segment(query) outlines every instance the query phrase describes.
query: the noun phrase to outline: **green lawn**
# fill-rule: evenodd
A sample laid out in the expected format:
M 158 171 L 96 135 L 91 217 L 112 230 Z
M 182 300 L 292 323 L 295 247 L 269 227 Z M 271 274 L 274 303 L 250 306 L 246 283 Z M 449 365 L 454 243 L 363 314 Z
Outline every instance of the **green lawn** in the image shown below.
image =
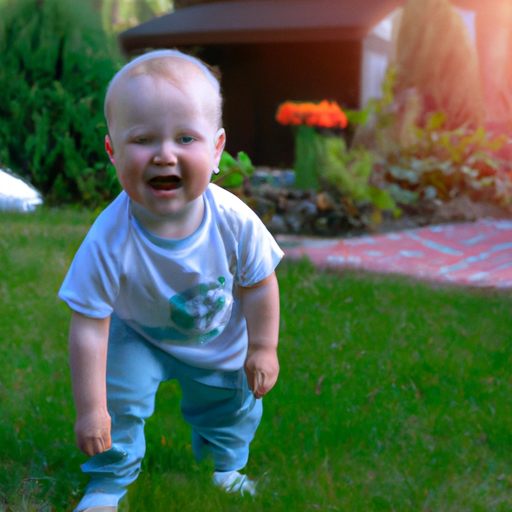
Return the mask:
M 511 300 L 508 294 L 485 290 L 435 287 L 406 279 L 353 273 L 318 273 L 306 262 L 279 266 L 282 309 L 280 354 L 282 370 L 277 387 L 266 397 L 264 419 L 254 441 L 247 473 L 260 480 L 260 494 L 255 498 L 226 495 L 209 485 L 211 464 L 193 462 L 189 431 L 178 413 L 180 390 L 173 382 L 162 387 L 157 402 L 157 412 L 147 425 L 148 450 L 142 474 L 130 490 L 130 512 L 207 511 L 406 511 L 439 512 L 512 511 L 512 399 Z M 74 446 L 72 402 L 66 352 L 69 311 L 55 297 L 72 257 L 92 220 L 91 214 L 67 209 L 25 215 L 0 214 L 0 359 L 0 512 L 69 511 L 77 504 L 85 483 L 78 466 L 85 459 Z

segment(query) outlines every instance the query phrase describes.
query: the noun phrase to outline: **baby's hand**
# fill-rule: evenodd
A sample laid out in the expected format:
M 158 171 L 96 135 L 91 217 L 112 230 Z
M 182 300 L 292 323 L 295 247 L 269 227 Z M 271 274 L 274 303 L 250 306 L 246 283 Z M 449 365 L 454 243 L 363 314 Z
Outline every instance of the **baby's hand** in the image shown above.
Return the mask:
M 90 457 L 108 450 L 111 446 L 111 419 L 107 411 L 94 411 L 82 416 L 78 416 L 75 425 L 75 435 L 78 448 L 84 453 Z
M 250 388 L 254 394 L 256 398 L 260 398 L 271 390 L 275 384 L 277 380 L 279 372 L 279 365 L 276 348 L 256 347 L 249 346 L 247 357 L 245 363 L 245 370 Z

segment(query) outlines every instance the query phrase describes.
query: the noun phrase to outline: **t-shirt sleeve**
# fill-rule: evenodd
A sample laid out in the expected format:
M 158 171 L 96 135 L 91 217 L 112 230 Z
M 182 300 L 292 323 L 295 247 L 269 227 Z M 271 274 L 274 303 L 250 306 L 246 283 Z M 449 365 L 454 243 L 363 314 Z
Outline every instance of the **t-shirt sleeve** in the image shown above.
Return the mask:
M 241 230 L 238 245 L 238 281 L 241 286 L 251 286 L 261 281 L 270 275 L 275 269 L 281 260 L 284 254 L 271 234 L 263 223 L 255 213 L 247 207 L 249 213 Z
M 59 298 L 65 302 L 73 310 L 93 318 L 105 318 L 112 313 L 114 304 L 119 288 L 118 264 L 116 259 L 89 233 L 77 252 L 58 294 Z

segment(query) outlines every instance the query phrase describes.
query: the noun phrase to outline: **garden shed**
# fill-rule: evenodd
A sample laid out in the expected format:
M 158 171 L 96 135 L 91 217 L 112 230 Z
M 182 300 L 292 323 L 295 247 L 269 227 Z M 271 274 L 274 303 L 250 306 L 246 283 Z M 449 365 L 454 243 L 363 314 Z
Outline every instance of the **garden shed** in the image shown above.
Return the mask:
M 318 101 L 325 99 L 337 101 L 342 107 L 353 109 L 363 107 L 368 98 L 377 94 L 390 46 L 390 25 L 388 16 L 405 4 L 406 0 L 240 0 L 207 2 L 188 1 L 188 6 L 128 30 L 120 35 L 120 46 L 126 54 L 136 54 L 148 48 L 176 48 L 195 53 L 209 63 L 220 67 L 223 75 L 223 90 L 225 98 L 224 122 L 228 132 L 227 150 L 232 153 L 245 150 L 257 165 L 290 166 L 293 162 L 293 139 L 289 128 L 278 125 L 274 119 L 277 106 L 284 101 Z M 453 0 L 456 5 L 471 9 L 478 3 L 473 0 Z
M 228 133 L 228 149 L 232 154 L 244 149 L 257 164 L 278 165 L 291 165 L 293 161 L 293 139 L 289 128 L 278 125 L 274 119 L 277 106 L 285 100 L 305 101 L 336 100 L 340 105 L 350 108 L 358 108 L 361 104 L 361 81 L 363 44 L 378 52 L 387 53 L 389 42 L 375 34 L 367 37 L 371 28 L 401 4 L 400 0 L 377 2 L 373 0 L 361 0 L 356 3 L 344 0 L 250 0 L 213 3 L 183 8 L 124 32 L 120 37 L 121 48 L 127 53 L 136 53 L 146 48 L 177 47 L 186 51 L 194 50 L 208 63 L 219 66 L 223 75 L 223 90 L 225 98 L 224 120 Z

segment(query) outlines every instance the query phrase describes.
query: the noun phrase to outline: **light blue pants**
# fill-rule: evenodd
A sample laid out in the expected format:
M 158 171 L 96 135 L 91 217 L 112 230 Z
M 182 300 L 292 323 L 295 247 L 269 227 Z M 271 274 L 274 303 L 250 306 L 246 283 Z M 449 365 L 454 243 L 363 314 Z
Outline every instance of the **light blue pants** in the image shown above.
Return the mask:
M 238 470 L 246 465 L 249 453 L 249 445 L 260 422 L 262 411 L 261 400 L 256 400 L 249 388 L 244 370 L 229 372 L 202 369 L 190 366 L 169 355 L 147 341 L 113 314 L 110 330 L 107 366 L 107 402 L 112 421 L 112 443 L 128 454 L 123 459 L 114 463 L 109 463 L 104 454 L 97 455 L 81 466 L 82 470 L 91 477 L 85 494 L 76 510 L 82 510 L 93 506 L 116 505 L 126 492 L 126 487 L 137 478 L 145 451 L 144 424 L 154 411 L 155 396 L 160 383 L 177 378 L 182 390 L 181 410 L 184 418 L 192 427 L 192 445 L 195 457 L 200 460 L 207 455 L 212 455 L 216 471 Z

